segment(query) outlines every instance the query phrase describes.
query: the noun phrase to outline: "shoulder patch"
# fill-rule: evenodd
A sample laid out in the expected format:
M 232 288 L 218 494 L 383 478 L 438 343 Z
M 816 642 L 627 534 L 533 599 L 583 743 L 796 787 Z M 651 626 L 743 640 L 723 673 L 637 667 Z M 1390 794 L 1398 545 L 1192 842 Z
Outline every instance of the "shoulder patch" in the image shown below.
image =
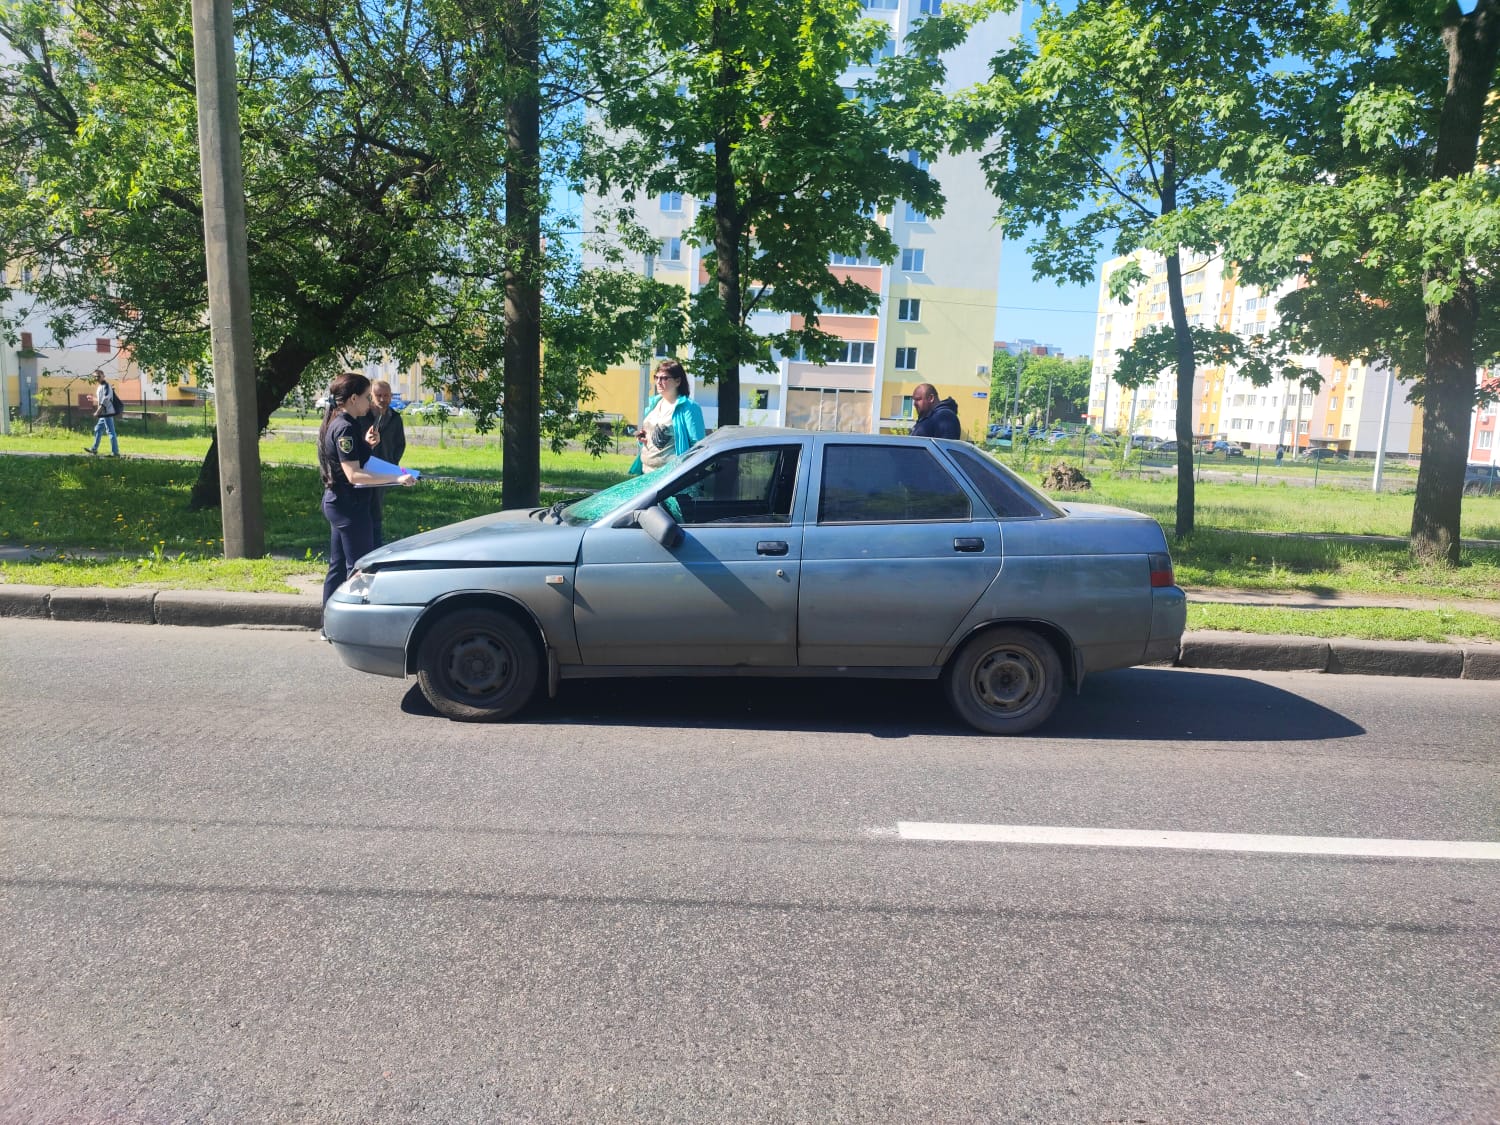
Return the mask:
M 354 446 L 353 437 L 345 435 L 338 438 L 338 447 L 340 452 L 346 454 L 352 453 Z

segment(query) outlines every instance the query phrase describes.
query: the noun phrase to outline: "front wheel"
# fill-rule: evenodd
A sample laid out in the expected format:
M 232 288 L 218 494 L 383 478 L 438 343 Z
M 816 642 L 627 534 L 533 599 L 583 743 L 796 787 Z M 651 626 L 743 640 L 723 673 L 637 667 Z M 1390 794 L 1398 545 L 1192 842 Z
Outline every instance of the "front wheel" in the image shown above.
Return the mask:
M 1048 640 L 1028 629 L 1009 627 L 986 630 L 969 639 L 951 660 L 945 675 L 945 687 L 952 707 L 961 718 L 979 730 L 995 734 L 1018 734 L 1032 729 L 1050 717 L 1062 694 L 1063 670 L 1057 650 Z
M 456 609 L 440 619 L 423 640 L 418 653 L 418 683 L 425 697 L 436 710 L 448 718 L 465 721 L 507 719 L 531 701 L 539 681 L 541 658 L 535 638 L 520 623 L 497 611 L 481 609 Z

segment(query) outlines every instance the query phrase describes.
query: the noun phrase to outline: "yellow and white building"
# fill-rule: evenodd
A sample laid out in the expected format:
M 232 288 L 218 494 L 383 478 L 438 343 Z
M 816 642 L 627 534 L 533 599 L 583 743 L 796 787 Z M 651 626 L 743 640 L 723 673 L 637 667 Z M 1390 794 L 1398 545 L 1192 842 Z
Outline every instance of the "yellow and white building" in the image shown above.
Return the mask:
M 1197 368 L 1192 405 L 1195 438 L 1228 440 L 1246 448 L 1300 450 L 1325 446 L 1347 453 L 1374 454 L 1379 447 L 1381 426 L 1390 398 L 1385 447 L 1387 453 L 1416 453 L 1420 451 L 1421 411 L 1405 399 L 1405 389 L 1382 364 L 1346 363 L 1321 355 L 1304 355 L 1297 360 L 1323 376 L 1319 391 L 1300 391 L 1290 382 L 1257 387 L 1233 365 Z M 1101 272 L 1088 417 L 1094 427 L 1166 440 L 1176 437 L 1176 373 L 1171 369 L 1134 391 L 1113 383 L 1119 352 L 1147 330 L 1171 324 L 1167 304 L 1165 259 L 1145 250 L 1104 263 Z M 1231 331 L 1245 338 L 1267 334 L 1277 326 L 1276 304 L 1292 285 L 1269 292 L 1237 282 L 1234 269 L 1219 257 L 1184 257 L 1182 261 L 1184 302 L 1190 324 Z M 1110 275 L 1134 260 L 1148 277 L 1132 294 L 1128 305 L 1109 296 Z

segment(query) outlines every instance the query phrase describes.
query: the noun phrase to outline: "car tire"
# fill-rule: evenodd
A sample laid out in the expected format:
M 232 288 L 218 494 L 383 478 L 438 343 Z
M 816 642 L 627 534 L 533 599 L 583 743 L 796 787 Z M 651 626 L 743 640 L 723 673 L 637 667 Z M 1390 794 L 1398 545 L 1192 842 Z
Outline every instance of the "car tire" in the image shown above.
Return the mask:
M 1035 632 L 1024 628 L 1006 627 L 983 630 L 965 642 L 948 664 L 943 683 L 952 707 L 959 717 L 979 730 L 994 734 L 1018 734 L 1031 730 L 1049 718 L 1060 699 L 1064 679 L 1061 659 L 1054 645 Z
M 418 683 L 425 697 L 440 714 L 462 722 L 509 719 L 533 699 L 540 679 L 541 655 L 534 635 L 514 619 L 494 610 L 465 608 L 451 611 L 437 621 L 422 641 L 418 655 Z

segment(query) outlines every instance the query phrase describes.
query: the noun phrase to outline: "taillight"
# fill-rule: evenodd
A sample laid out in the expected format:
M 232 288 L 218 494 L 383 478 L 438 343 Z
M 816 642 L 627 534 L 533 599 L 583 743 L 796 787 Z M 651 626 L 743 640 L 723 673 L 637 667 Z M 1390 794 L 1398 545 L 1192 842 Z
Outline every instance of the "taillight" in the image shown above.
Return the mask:
M 1147 556 L 1150 569 L 1150 587 L 1155 588 L 1163 588 L 1175 586 L 1175 578 L 1170 555 L 1166 553 L 1154 553 Z

